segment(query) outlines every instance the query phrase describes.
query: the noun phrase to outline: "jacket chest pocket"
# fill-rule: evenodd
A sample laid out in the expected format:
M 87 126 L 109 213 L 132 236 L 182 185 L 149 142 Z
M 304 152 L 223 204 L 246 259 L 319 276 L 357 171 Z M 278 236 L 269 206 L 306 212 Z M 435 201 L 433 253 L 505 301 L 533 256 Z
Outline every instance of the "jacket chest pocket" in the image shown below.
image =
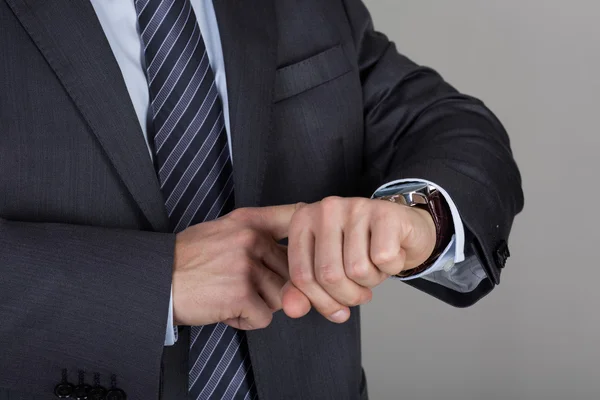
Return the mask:
M 345 54 L 342 45 L 339 44 L 299 62 L 280 68 L 276 72 L 274 92 L 274 102 L 278 102 L 302 93 L 335 79 L 351 71 L 352 67 Z

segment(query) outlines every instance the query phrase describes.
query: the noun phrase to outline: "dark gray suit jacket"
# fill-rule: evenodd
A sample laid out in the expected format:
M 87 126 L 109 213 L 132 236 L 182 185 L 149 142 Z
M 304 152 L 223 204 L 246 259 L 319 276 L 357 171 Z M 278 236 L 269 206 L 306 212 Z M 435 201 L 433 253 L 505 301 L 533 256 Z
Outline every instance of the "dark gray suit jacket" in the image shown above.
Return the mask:
M 185 399 L 187 334 L 183 331 L 178 345 L 163 351 L 174 244 L 152 163 L 118 66 L 89 1 L 71 0 L 0 0 L 0 399 L 49 399 L 64 370 L 69 380 L 76 383 L 78 371 L 84 371 L 88 384 L 97 372 L 101 385 L 109 387 L 111 375 L 133 400 Z M 457 92 L 431 69 L 421 67 L 399 54 L 385 36 L 373 30 L 369 14 L 360 0 L 215 0 L 228 81 L 237 207 L 316 201 L 330 195 L 368 197 L 383 182 L 406 177 L 430 179 L 445 188 L 458 206 L 467 231 L 467 254 L 482 264 L 487 276 L 476 289 L 462 294 L 428 281 L 416 280 L 410 284 L 455 306 L 470 306 L 497 285 L 507 253 L 505 245 L 513 219 L 523 204 L 520 179 L 504 129 L 480 101 Z M 356 308 L 347 324 L 334 325 L 315 313 L 294 321 L 278 313 L 267 329 L 247 333 L 260 400 L 367 399 L 366 386 L 361 367 L 359 313 Z

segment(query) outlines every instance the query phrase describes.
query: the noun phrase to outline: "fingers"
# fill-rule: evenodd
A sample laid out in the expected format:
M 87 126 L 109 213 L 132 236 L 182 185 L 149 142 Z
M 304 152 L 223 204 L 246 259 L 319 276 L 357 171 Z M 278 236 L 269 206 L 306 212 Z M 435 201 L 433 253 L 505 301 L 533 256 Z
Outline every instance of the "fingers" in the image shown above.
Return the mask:
M 280 245 L 262 231 L 246 226 L 237 229 L 233 234 L 229 236 L 223 245 L 224 248 L 237 249 L 248 255 L 252 259 L 258 259 L 267 267 L 285 279 L 289 279 L 289 271 L 287 259 L 287 251 L 286 246 Z
M 246 330 L 260 329 L 264 328 L 270 324 L 272 320 L 272 314 L 282 308 L 281 293 L 283 286 L 286 281 L 279 275 L 265 266 L 258 260 L 254 262 L 251 261 L 249 280 L 246 285 L 237 288 L 237 317 L 224 320 L 223 322 L 235 328 Z
M 284 279 L 284 281 L 289 281 L 289 274 L 287 247 L 279 244 L 269 238 L 266 238 L 266 250 L 260 257 L 266 267 Z
M 244 298 L 244 304 L 239 317 L 235 318 L 230 318 L 222 322 L 237 329 L 246 330 L 252 330 L 265 328 L 271 323 L 273 316 L 273 312 L 260 295 L 256 292 L 253 292 Z
M 371 239 L 369 252 L 371 261 L 381 271 L 390 275 L 395 275 L 404 270 L 406 254 L 404 250 L 401 246 L 403 239 L 406 235 L 406 228 L 399 218 L 372 218 L 370 222 Z
M 282 306 L 285 314 L 291 318 L 299 318 L 304 316 L 311 310 L 311 304 L 308 298 L 297 288 L 290 282 L 288 281 L 282 289 Z
M 279 311 L 282 307 L 282 302 L 281 295 L 283 286 L 287 280 L 282 277 L 265 266 L 259 264 L 255 269 L 253 278 L 255 287 L 257 292 L 267 305 L 272 312 Z
M 263 207 L 243 208 L 235 210 L 229 214 L 231 218 L 237 219 L 246 223 L 253 228 L 268 232 L 276 241 L 288 237 L 289 226 L 292 218 L 297 209 L 302 207 L 305 203 L 296 203 L 292 204 Z
M 311 304 L 317 309 L 317 311 L 333 322 L 341 323 L 346 321 L 350 315 L 350 310 L 333 299 L 316 281 L 313 264 L 314 260 L 314 253 L 315 239 L 312 232 L 304 225 L 298 224 L 299 229 L 290 231 L 289 242 L 288 255 L 290 270 L 290 279 L 295 286 L 310 299 Z
M 367 199 L 347 199 L 332 197 L 320 202 L 308 205 L 301 203 L 280 206 L 238 209 L 230 215 L 248 229 L 258 234 L 261 239 L 243 240 L 242 245 L 262 262 L 266 270 L 256 282 L 260 295 L 272 310 L 283 308 L 288 316 L 298 318 L 310 311 L 311 306 L 331 321 L 341 323 L 350 317 L 350 307 L 368 302 L 372 296 L 371 288 L 375 287 L 388 277 L 403 270 L 406 262 L 406 252 L 400 245 L 410 230 L 410 224 L 403 223 L 395 207 L 392 212 Z M 275 242 L 287 236 L 289 247 L 279 245 Z M 252 235 L 243 233 L 242 238 L 252 239 Z
M 345 232 L 344 239 L 344 267 L 346 276 L 357 284 L 367 288 L 373 288 L 383 282 L 389 275 L 379 270 L 375 264 L 371 261 L 370 254 L 370 231 L 368 219 L 359 217 L 357 220 L 351 222 L 353 228 Z
M 344 233 L 342 227 L 344 216 L 339 214 L 344 210 L 332 210 L 329 221 L 325 220 L 320 224 L 317 234 L 315 244 L 315 260 L 314 267 L 316 280 L 320 285 L 337 304 L 348 306 L 356 306 L 366 301 L 370 300 L 372 294 L 369 289 L 361 286 L 347 277 L 345 270 L 343 254 Z M 323 299 L 323 301 L 330 303 L 330 299 Z

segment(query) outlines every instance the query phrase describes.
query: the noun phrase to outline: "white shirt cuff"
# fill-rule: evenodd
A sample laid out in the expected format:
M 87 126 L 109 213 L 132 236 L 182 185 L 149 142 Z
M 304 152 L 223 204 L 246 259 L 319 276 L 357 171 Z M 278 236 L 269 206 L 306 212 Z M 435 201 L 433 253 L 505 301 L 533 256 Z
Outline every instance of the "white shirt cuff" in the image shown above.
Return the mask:
M 389 182 L 379 187 L 375 192 L 371 198 L 374 198 L 382 195 L 382 191 L 386 190 L 386 194 L 390 194 L 390 189 L 397 189 L 398 193 L 402 191 L 403 186 L 412 183 L 426 183 L 433 186 L 442 193 L 451 211 L 455 232 L 450 242 L 440 256 L 434 263 L 434 264 L 424 271 L 416 275 L 404 278 L 397 279 L 406 280 L 417 279 L 437 271 L 444 270 L 448 273 L 458 263 L 462 262 L 465 258 L 464 253 L 464 245 L 465 239 L 463 223 L 457 208 L 450 196 L 444 189 L 432 182 L 421 179 L 401 179 L 395 181 Z
M 164 346 L 170 346 L 174 345 L 177 341 L 178 337 L 178 332 L 177 328 L 173 323 L 173 299 L 172 286 L 171 291 L 170 298 L 168 314 L 165 339 Z

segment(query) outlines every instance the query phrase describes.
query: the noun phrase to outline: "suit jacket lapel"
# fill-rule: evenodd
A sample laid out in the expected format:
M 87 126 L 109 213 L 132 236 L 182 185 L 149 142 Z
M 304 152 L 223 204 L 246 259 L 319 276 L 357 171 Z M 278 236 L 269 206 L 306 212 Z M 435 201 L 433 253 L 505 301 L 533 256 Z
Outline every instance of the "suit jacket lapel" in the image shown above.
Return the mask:
M 87 1 L 55 0 L 51 1 L 35 0 L 6 0 L 52 68 L 102 146 L 125 185 L 154 229 L 160 231 L 168 231 L 169 224 L 158 182 L 135 112 L 118 66 L 91 4 Z
M 156 230 L 168 230 L 168 221 L 158 184 L 136 116 L 117 64 L 92 7 L 89 2 L 66 0 L 6 0 L 51 66 L 94 133 L 145 216 Z M 276 41 L 277 37 L 274 0 L 239 1 L 235 0 L 214 0 L 224 55 L 228 92 L 234 167 L 234 182 L 237 207 L 261 205 L 261 194 L 266 164 L 266 156 L 271 127 L 272 100 L 276 66 Z M 260 371 L 272 371 L 272 354 L 263 350 L 268 346 L 272 338 L 259 331 L 247 333 L 256 382 L 261 398 L 277 397 L 277 393 L 269 393 L 267 382 L 275 377 L 263 375 Z
M 260 206 L 260 197 L 266 164 L 266 154 L 271 128 L 271 117 L 273 93 L 276 65 L 277 38 L 274 0 L 243 1 L 233 0 L 215 0 L 214 4 L 218 22 L 224 57 L 228 92 L 233 155 L 234 185 L 237 207 Z

